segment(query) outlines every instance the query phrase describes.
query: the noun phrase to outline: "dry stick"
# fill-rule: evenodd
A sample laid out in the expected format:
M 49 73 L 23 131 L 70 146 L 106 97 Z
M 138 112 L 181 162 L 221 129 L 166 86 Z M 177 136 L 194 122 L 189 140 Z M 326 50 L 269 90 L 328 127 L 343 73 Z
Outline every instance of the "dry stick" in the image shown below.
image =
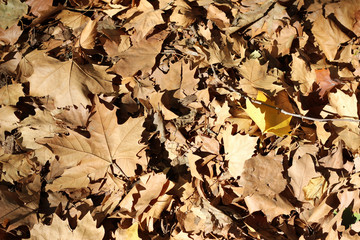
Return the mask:
M 277 110 L 286 115 L 288 115 L 305 120 L 315 121 L 322 122 L 326 122 L 343 121 L 360 123 L 360 120 L 358 119 L 343 118 L 335 119 L 322 119 L 304 116 L 302 115 L 288 112 L 278 107 L 270 105 L 266 103 L 252 98 L 241 93 L 230 86 L 226 86 L 230 91 L 238 93 L 240 96 L 250 100 L 253 103 L 266 106 Z M 215 78 L 221 82 L 216 73 L 214 68 L 212 64 L 211 63 L 211 67 Z

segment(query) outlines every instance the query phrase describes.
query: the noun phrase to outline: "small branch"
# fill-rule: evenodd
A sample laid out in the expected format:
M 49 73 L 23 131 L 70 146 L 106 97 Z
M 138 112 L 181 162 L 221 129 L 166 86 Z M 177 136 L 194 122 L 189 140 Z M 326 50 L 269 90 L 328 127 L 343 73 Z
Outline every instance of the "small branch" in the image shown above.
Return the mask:
M 291 113 L 284 110 L 278 107 L 267 104 L 266 103 L 252 98 L 241 93 L 230 86 L 226 86 L 226 88 L 232 92 L 236 92 L 236 93 L 240 94 L 240 96 L 250 100 L 253 103 L 266 106 L 277 110 L 286 115 L 292 116 L 304 120 L 304 119 L 307 120 L 321 122 L 334 122 L 336 121 L 341 122 L 339 121 L 346 122 L 353 122 L 360 123 L 360 120 L 358 119 L 345 118 L 331 119 L 323 119 L 310 117 L 304 116 L 300 114 Z M 216 74 L 213 65 L 211 64 L 212 71 L 214 72 L 214 76 L 217 80 L 221 81 L 220 80 Z

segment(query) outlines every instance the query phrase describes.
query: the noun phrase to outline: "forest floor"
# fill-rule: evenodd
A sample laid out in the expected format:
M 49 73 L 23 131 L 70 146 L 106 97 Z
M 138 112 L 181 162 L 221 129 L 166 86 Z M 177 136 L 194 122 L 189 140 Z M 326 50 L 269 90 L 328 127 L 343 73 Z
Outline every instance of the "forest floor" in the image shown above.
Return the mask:
M 0 239 L 145 239 L 293 239 L 358 239 L 360 230 L 360 86 L 360 1 L 356 0 L 197 0 L 0 0 Z

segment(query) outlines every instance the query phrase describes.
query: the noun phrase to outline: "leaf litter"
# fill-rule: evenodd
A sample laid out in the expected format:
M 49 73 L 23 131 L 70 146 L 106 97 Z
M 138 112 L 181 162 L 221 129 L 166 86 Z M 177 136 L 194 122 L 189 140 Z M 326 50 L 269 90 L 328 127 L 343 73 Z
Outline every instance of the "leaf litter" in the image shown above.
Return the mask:
M 9 0 L 0 2 L 0 183 L 0 239 L 44 239 L 48 236 L 56 236 L 60 239 L 310 239 L 354 239 L 359 237 L 360 188 L 360 151 L 359 104 L 360 46 L 359 37 L 360 3 L 354 0 L 334 1 L 223 1 L 73 0 L 67 1 L 53 0 L 29 1 Z

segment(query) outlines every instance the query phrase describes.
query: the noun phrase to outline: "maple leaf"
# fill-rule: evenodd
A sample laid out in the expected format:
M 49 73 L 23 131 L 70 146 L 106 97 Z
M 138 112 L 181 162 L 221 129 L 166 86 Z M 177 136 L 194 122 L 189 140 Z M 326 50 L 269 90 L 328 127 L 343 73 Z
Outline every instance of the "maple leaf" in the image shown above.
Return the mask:
M 90 213 L 87 213 L 83 218 L 77 221 L 76 229 L 71 230 L 67 220 L 61 220 L 55 213 L 53 216 L 52 222 L 50 226 L 40 223 L 34 225 L 30 232 L 31 239 L 41 240 L 48 239 L 49 236 L 52 236 L 58 239 L 83 239 L 94 240 L 101 239 L 105 236 L 105 231 L 103 227 L 96 228 L 96 221 L 92 218 Z
M 281 136 L 287 135 L 291 130 L 290 123 L 292 116 L 285 115 L 278 110 L 269 106 L 274 106 L 273 102 L 264 95 L 260 90 L 256 99 L 266 104 L 261 104 L 253 103 L 248 99 L 246 99 L 246 107 L 245 111 L 253 120 L 264 133 L 269 132 Z
M 49 96 L 55 100 L 55 106 L 60 107 L 70 106 L 74 105 L 78 106 L 82 105 L 85 106 L 90 104 L 90 100 L 88 98 L 88 94 L 93 93 L 95 94 L 111 92 L 113 91 L 112 84 L 112 76 L 105 73 L 106 66 L 90 65 L 79 65 L 75 62 L 71 60 L 64 62 L 62 62 L 54 58 L 47 56 L 44 51 L 35 50 L 27 55 L 26 56 L 23 61 L 32 67 L 33 71 L 32 75 L 28 77 L 24 77 L 25 80 L 30 82 L 30 94 L 33 96 Z
M 91 112 L 91 116 L 87 128 L 90 134 L 90 139 L 70 129 L 68 136 L 57 136 L 53 138 L 43 139 L 37 141 L 38 143 L 45 144 L 59 157 L 59 162 L 64 172 L 61 177 L 54 180 L 52 184 L 47 186 L 47 188 L 56 191 L 68 188 L 79 188 L 86 187 L 89 183 L 90 179 L 95 180 L 104 177 L 107 171 L 110 171 L 110 166 L 118 167 L 122 175 L 133 176 L 137 164 L 144 166 L 146 163 L 139 161 L 137 155 L 140 150 L 144 148 L 144 145 L 139 143 L 144 128 L 142 126 L 145 118 L 141 117 L 134 119 L 130 119 L 125 123 L 121 125 L 117 125 L 116 109 L 108 110 L 105 105 L 100 103 L 98 97 L 94 98 L 94 107 Z
M 283 89 L 273 83 L 278 79 L 273 76 L 267 74 L 267 70 L 269 62 L 263 65 L 261 65 L 258 59 L 250 59 L 243 63 L 238 69 L 243 78 L 240 79 L 240 87 L 247 93 L 252 97 L 256 97 L 258 90 L 269 91 L 275 93 Z

